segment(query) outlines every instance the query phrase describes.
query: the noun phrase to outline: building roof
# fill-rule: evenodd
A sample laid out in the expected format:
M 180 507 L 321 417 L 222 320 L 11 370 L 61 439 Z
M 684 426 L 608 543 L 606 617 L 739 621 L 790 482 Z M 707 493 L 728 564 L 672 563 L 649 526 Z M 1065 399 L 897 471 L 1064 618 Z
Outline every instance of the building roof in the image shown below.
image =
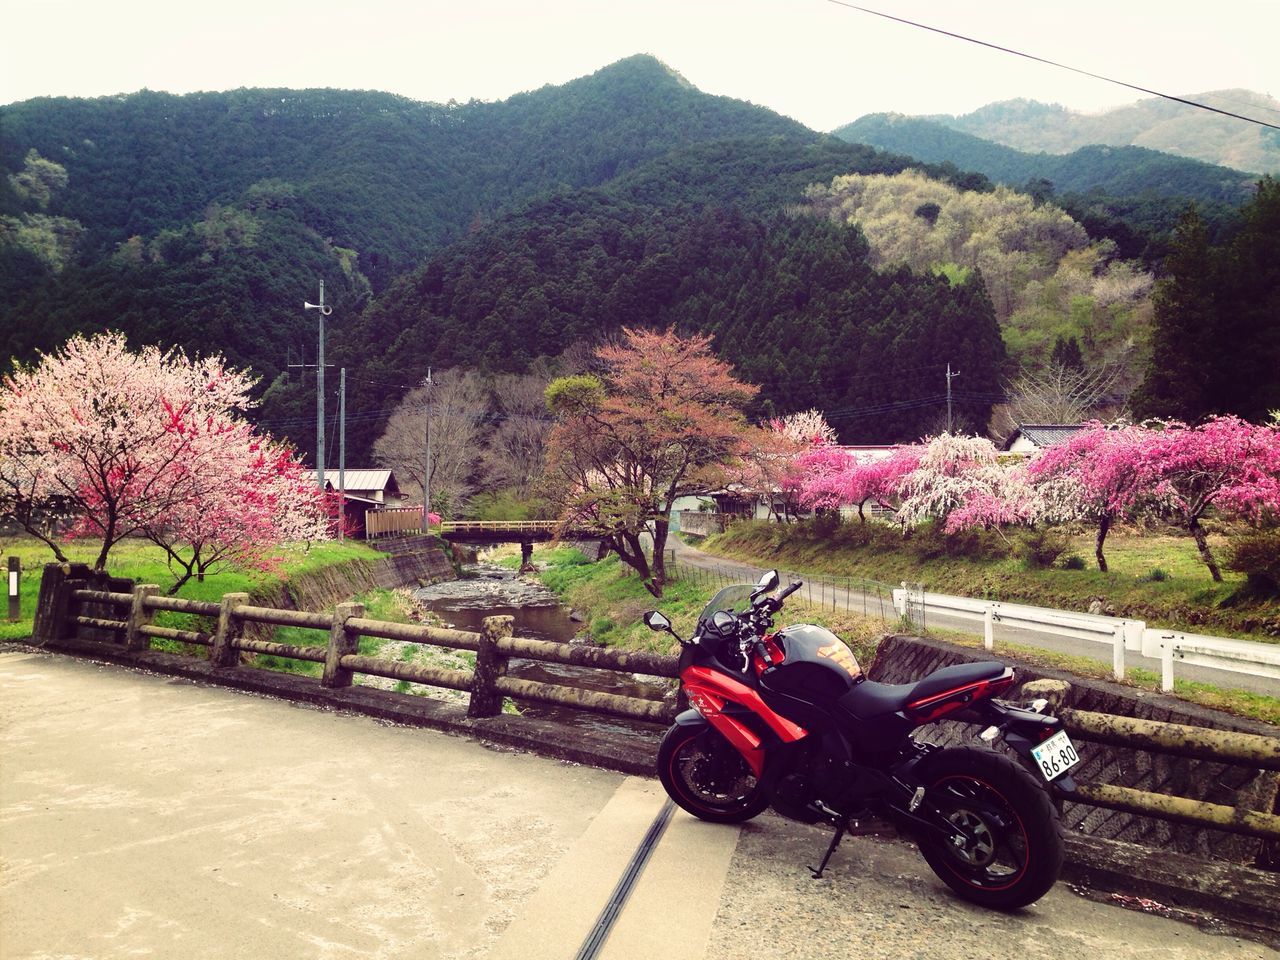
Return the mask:
M 1065 441 L 1083 429 L 1083 425 L 1077 424 L 1019 424 L 1015 430 L 1008 436 L 1002 446 L 1003 450 L 1009 450 L 1019 435 L 1040 448 L 1044 448 Z
M 386 490 L 398 492 L 399 488 L 392 470 L 356 469 L 347 469 L 343 478 L 346 490 Z M 326 469 L 325 473 L 326 485 L 336 490 L 339 483 L 339 471 L 335 469 Z

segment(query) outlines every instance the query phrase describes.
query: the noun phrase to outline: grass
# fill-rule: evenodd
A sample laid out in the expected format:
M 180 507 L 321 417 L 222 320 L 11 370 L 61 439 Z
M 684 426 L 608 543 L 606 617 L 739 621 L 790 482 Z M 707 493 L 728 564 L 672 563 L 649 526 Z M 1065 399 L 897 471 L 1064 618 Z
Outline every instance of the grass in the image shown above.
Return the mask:
M 533 557 L 543 568 L 539 576 L 564 602 L 584 613 L 592 639 L 615 647 L 677 653 L 678 645 L 668 634 L 650 632 L 639 619 L 645 610 L 658 608 L 671 619 L 679 636 L 689 636 L 699 614 L 717 587 L 679 580 L 668 584 L 662 599 L 654 599 L 643 587 L 634 573 L 614 556 L 594 565 L 576 550 L 537 548 Z M 783 622 L 808 622 L 825 626 L 847 642 L 864 668 L 869 667 L 881 639 L 888 632 L 917 633 L 913 626 L 832 610 L 804 602 L 798 594 L 787 600 Z M 1189 702 L 1270 723 L 1280 723 L 1280 699 L 1244 691 L 1225 690 L 1206 684 L 1176 678 L 1173 695 Z M 1080 676 L 1112 680 L 1111 665 L 1087 658 L 1069 656 L 1019 644 L 1000 642 L 997 653 L 1030 664 L 1057 668 Z M 1124 683 L 1138 689 L 1159 691 L 1161 678 L 1152 672 L 1130 668 Z M 927 634 L 968 648 L 981 648 L 981 637 L 931 630 Z M 1141 551 L 1129 550 L 1130 558 L 1140 563 L 1146 560 Z
M 684 638 L 692 634 L 698 615 L 719 587 L 690 580 L 674 580 L 666 585 L 662 599 L 655 599 L 643 586 L 634 572 L 613 556 L 594 564 L 576 550 L 535 548 L 534 559 L 543 568 L 538 577 L 567 604 L 583 612 L 591 638 L 597 642 L 624 649 L 673 654 L 678 652 L 678 644 L 669 634 L 651 632 L 640 620 L 646 610 L 659 609 L 671 620 L 676 633 Z M 868 664 L 876 646 L 890 625 L 878 619 L 820 608 L 791 597 L 787 602 L 787 619 L 824 625 L 847 641 L 861 661 Z
M 1243 601 L 1239 593 L 1245 577 L 1224 571 L 1224 583 L 1213 583 L 1190 537 L 1120 528 L 1109 536 L 1105 550 L 1110 570 L 1106 574 L 1096 569 L 1093 557 L 1093 530 L 1078 530 L 1069 535 L 1067 549 L 1053 568 L 1035 569 L 1013 556 L 1009 546 L 994 533 L 947 538 L 932 531 L 918 531 L 905 541 L 894 527 L 853 522 L 837 524 L 743 522 L 699 546 L 714 554 L 755 562 L 760 558 L 817 575 L 855 576 L 895 583 L 904 580 L 926 583 L 928 589 L 965 596 L 1021 602 L 1064 609 L 1085 610 L 1096 598 L 1118 615 L 1146 620 L 1150 625 L 1204 633 L 1230 635 L 1263 642 L 1280 642 L 1280 613 L 1280 601 Z M 1220 563 L 1225 554 L 1226 538 L 1218 531 L 1209 537 Z M 1062 563 L 1072 554 L 1086 559 L 1086 569 L 1066 569 Z
M 374 560 L 384 555 L 357 541 L 315 543 L 308 548 L 301 545 L 282 546 L 278 551 L 279 563 L 270 571 L 228 569 L 209 574 L 204 581 L 190 580 L 178 591 L 177 596 L 188 599 L 219 602 L 223 594 L 235 592 L 253 593 L 268 589 L 288 579 L 357 559 Z M 31 537 L 0 538 L 0 553 L 20 558 L 22 567 L 21 620 L 0 622 L 0 640 L 30 638 L 43 565 L 56 561 L 47 545 Z M 167 567 L 164 551 L 147 541 L 127 539 L 113 548 L 108 569 L 113 576 L 129 578 L 141 583 L 157 583 L 165 590 L 178 578 Z M 163 613 L 155 620 L 158 624 L 185 629 L 208 629 L 206 618 Z M 89 542 L 74 542 L 62 547 L 71 562 L 93 564 L 99 547 Z

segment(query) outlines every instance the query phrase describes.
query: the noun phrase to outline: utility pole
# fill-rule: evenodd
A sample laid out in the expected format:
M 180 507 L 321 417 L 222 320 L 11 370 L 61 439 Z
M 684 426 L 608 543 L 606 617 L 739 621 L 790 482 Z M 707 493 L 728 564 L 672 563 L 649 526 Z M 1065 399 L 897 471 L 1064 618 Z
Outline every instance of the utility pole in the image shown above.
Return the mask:
M 947 427 L 948 434 L 953 433 L 952 396 L 952 392 L 951 383 L 952 379 L 961 375 L 957 370 L 954 374 L 948 361 L 946 376 Z
M 425 448 L 423 483 L 422 531 L 424 535 L 429 531 L 430 471 L 431 467 L 430 450 L 430 391 L 433 384 L 431 376 L 431 369 L 429 368 L 427 376 L 423 383 L 426 397 L 425 404 L 426 414 L 424 418 Z
M 324 374 L 325 364 L 324 347 L 325 343 L 324 330 L 324 319 L 332 313 L 332 308 L 324 304 L 324 281 L 320 279 L 319 303 L 304 302 L 304 311 L 314 309 L 319 311 L 317 375 L 317 443 L 316 458 L 317 482 L 322 492 L 325 483 L 324 468 L 325 453 L 324 448 Z
M 339 474 L 338 479 L 339 495 L 338 538 L 341 543 L 345 538 L 345 366 L 340 371 L 339 416 Z

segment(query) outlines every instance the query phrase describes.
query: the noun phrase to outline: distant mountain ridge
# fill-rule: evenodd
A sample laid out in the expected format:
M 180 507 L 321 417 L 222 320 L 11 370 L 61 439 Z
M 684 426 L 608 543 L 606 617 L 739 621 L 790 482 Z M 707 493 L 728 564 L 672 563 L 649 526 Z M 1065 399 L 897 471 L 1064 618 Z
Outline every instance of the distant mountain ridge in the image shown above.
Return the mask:
M 1280 132 L 1162 98 L 1152 98 L 1092 115 L 1059 106 L 1021 98 L 989 104 L 965 115 L 928 115 L 923 118 L 975 136 L 1028 152 L 1068 153 L 1091 144 L 1144 147 L 1252 173 L 1280 173 Z M 1186 95 L 1186 99 L 1271 123 L 1280 123 L 1280 99 L 1240 88 Z
M 871 114 L 836 130 L 833 134 L 849 142 L 859 142 L 910 155 L 932 163 L 947 162 L 985 174 L 992 179 L 1019 188 L 1035 177 L 1050 180 L 1057 192 L 1101 192 L 1111 195 L 1137 195 L 1148 193 L 1193 200 L 1237 204 L 1249 198 L 1256 178 L 1246 173 L 1141 147 L 1085 146 L 1066 154 L 1028 153 L 950 127 L 936 120 L 892 114 Z

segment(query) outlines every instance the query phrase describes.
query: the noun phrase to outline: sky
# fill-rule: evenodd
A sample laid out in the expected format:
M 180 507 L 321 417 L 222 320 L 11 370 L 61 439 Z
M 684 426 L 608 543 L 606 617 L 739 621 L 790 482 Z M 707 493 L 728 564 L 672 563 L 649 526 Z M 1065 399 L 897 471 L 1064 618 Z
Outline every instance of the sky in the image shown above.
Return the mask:
M 871 112 L 964 113 L 990 102 L 1023 96 L 1091 113 L 1141 99 L 1134 91 L 854 11 L 825 0 L 344 0 L 219 0 L 217 4 L 156 0 L 18 0 L 5 10 L 6 37 L 0 57 L 0 104 L 42 96 L 104 96 L 146 89 L 179 93 L 252 87 L 332 87 L 389 91 L 423 101 L 500 100 L 519 92 L 569 81 L 636 53 L 653 54 L 703 91 L 758 103 L 824 132 Z M 1280 0 L 1216 0 L 1211 4 L 1171 0 L 859 0 L 865 6 L 1174 95 L 1242 87 L 1280 98 Z M 1277 123 L 1279 113 L 1259 117 Z

